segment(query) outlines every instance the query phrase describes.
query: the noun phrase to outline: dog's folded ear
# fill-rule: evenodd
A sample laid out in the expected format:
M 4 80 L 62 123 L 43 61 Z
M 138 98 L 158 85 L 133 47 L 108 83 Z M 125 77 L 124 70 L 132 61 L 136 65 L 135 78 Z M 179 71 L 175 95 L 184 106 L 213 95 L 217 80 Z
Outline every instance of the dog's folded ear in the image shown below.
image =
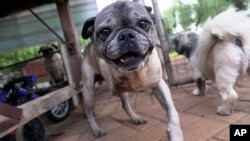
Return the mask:
M 40 48 L 38 52 L 40 55 L 43 49 L 43 46 L 41 47 Z
M 198 40 L 199 36 L 199 35 L 195 33 L 191 33 L 188 35 L 190 39 L 192 44 L 196 44 Z
M 155 25 L 156 22 L 156 18 L 155 15 L 151 13 L 152 11 L 152 7 L 148 6 L 144 6 L 147 11 L 149 14 L 151 18 Z
M 173 47 L 175 48 L 179 46 L 179 39 L 177 35 L 172 41 Z
M 153 7 L 148 6 L 144 6 L 149 14 L 150 12 L 151 14 L 152 8 Z
M 87 19 L 83 26 L 82 31 L 82 38 L 86 39 L 90 38 L 93 34 L 94 30 L 94 27 L 95 17 L 90 17 L 92 18 Z
M 58 48 L 59 47 L 54 44 L 49 44 L 57 50 Z

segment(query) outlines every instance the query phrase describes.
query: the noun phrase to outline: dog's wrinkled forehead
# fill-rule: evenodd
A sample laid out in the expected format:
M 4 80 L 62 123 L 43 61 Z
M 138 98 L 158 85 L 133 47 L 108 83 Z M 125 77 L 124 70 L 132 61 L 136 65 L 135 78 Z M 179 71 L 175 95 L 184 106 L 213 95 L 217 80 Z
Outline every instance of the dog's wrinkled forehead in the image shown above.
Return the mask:
M 134 2 L 128 2 L 124 1 L 124 2 L 113 3 L 102 10 L 96 17 L 95 26 L 96 28 L 101 27 L 116 25 L 117 26 L 129 26 L 129 24 L 132 24 L 138 20 L 135 19 L 146 19 L 151 20 L 149 15 L 147 11 L 144 6 L 138 4 Z M 119 17 L 120 18 L 115 18 L 115 17 Z

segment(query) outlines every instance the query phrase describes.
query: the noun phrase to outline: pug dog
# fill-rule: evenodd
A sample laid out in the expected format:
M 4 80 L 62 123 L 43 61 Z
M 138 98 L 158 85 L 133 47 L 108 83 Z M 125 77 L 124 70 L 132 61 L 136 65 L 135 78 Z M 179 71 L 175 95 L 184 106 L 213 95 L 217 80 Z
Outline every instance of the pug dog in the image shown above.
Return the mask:
M 57 52 L 58 48 L 56 45 L 52 44 L 47 44 L 49 45 L 42 46 L 39 51 L 39 54 L 43 53 L 41 54 L 44 56 L 44 60 L 43 63 L 45 67 L 45 68 L 49 74 L 50 78 L 50 81 L 52 85 L 53 85 L 66 80 L 66 77 L 63 64 L 62 58 L 60 54 L 60 53 Z
M 183 55 L 189 59 L 190 59 L 194 52 L 197 47 L 197 43 L 199 38 L 199 35 L 194 32 L 190 31 L 184 31 L 182 32 L 181 32 L 173 39 L 172 44 L 173 42 L 173 47 L 176 52 Z
M 178 53 L 183 55 L 191 61 L 198 58 L 194 55 L 194 53 L 197 48 L 197 47 L 199 36 L 197 33 L 190 31 L 182 31 L 184 32 L 180 32 L 172 41 L 174 50 Z M 207 89 L 206 88 L 206 81 L 204 77 L 195 77 L 194 80 L 195 78 L 197 88 L 194 89 L 192 93 L 195 95 L 199 96 L 204 95 Z M 197 70 L 196 66 L 191 62 L 190 61 L 191 67 L 192 65 L 193 70 Z M 194 59 L 190 59 L 193 58 L 195 58 Z
M 94 17 L 90 18 L 84 23 L 82 31 L 82 37 L 85 39 L 91 38 L 93 40 L 93 44 L 88 45 L 85 50 L 83 55 L 82 74 L 84 84 L 82 92 L 85 105 L 85 113 L 90 126 L 95 137 L 100 137 L 106 135 L 105 131 L 99 127 L 93 115 L 94 97 L 94 89 L 95 76 L 101 76 L 107 82 L 110 89 L 113 94 L 120 97 L 123 108 L 127 113 L 134 125 L 146 124 L 146 120 L 135 113 L 128 101 L 128 93 L 138 91 L 149 88 L 155 93 L 156 98 L 166 111 L 168 116 L 168 136 L 171 141 L 182 141 L 183 137 L 178 114 L 173 102 L 168 86 L 162 78 L 162 72 L 161 63 L 156 50 L 157 36 L 154 26 L 154 15 L 150 13 L 152 9 L 138 4 L 134 2 L 124 1 L 120 2 L 116 2 L 106 7 Z

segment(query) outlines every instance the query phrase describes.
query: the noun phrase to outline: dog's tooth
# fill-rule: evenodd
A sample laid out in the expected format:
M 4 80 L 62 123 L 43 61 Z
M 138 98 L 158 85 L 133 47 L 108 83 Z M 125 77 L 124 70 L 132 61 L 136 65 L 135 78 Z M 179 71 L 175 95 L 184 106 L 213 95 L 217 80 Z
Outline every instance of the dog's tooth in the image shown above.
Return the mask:
M 125 62 L 124 59 L 120 59 L 120 60 L 123 64 Z

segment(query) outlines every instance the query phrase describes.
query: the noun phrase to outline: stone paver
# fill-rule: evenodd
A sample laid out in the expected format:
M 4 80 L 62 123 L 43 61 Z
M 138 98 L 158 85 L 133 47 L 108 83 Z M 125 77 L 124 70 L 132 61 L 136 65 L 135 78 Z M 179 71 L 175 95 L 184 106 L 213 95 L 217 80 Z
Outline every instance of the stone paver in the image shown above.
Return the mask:
M 111 132 L 107 132 L 109 133 L 105 136 L 101 138 L 96 139 L 93 141 L 113 141 L 124 140 L 130 137 L 131 136 L 135 135 L 137 132 L 134 130 L 130 128 L 125 126 L 122 126 L 116 129 Z
M 86 119 L 84 118 L 82 110 L 80 106 L 73 110 L 67 119 L 60 123 L 53 123 L 43 116 L 42 117 L 46 125 L 47 137 L 47 141 L 168 141 L 166 133 L 167 125 L 167 116 L 165 111 L 152 94 L 150 90 L 144 91 L 130 95 L 130 103 L 136 113 L 147 120 L 147 124 L 138 126 L 131 123 L 129 117 L 123 109 L 119 98 L 112 96 L 104 84 L 100 87 L 96 87 L 98 94 L 96 95 L 95 112 L 95 116 L 100 127 L 107 132 L 106 136 L 96 139 L 92 134 Z M 239 98 L 237 101 L 233 115 L 229 116 L 219 116 L 215 114 L 216 109 L 221 103 L 221 98 L 218 93 L 219 93 L 214 83 L 208 82 L 207 94 L 203 96 L 193 96 L 192 91 L 195 87 L 194 83 L 184 85 L 170 88 L 175 105 L 179 113 L 182 127 L 185 139 L 185 141 L 229 141 L 229 124 L 250 124 L 250 93 L 249 95 L 250 87 L 250 81 L 248 80 L 236 87 L 236 90 L 239 94 Z
M 207 118 L 201 118 L 201 119 L 193 123 L 188 126 L 184 127 L 183 129 L 185 141 L 203 141 L 207 140 L 213 136 L 217 134 L 216 133 L 220 132 L 222 129 L 226 128 L 229 124 L 225 122 L 213 119 Z
M 215 139 L 223 141 L 229 141 L 230 140 L 229 137 L 229 128 L 227 127 L 224 129 L 212 138 Z
M 82 134 L 73 134 L 75 135 L 64 136 L 57 138 L 54 139 L 54 141 L 77 141 L 81 135 Z
M 154 125 L 159 123 L 160 121 L 151 117 L 149 117 L 145 115 L 143 115 L 137 112 L 137 114 L 147 121 L 148 122 L 144 125 L 136 125 L 132 124 L 131 120 L 130 119 L 125 112 L 118 112 L 120 113 L 116 113 L 110 116 L 113 118 L 117 121 L 126 126 L 135 130 L 139 132 L 140 131 L 146 130 L 148 128 L 152 127 Z
M 157 141 L 161 139 L 161 138 L 167 134 L 165 134 L 166 132 L 166 127 L 163 122 L 163 125 L 162 123 L 158 123 L 158 124 L 152 126 L 146 130 L 144 130 L 135 135 L 133 135 L 133 136 L 119 141 Z

